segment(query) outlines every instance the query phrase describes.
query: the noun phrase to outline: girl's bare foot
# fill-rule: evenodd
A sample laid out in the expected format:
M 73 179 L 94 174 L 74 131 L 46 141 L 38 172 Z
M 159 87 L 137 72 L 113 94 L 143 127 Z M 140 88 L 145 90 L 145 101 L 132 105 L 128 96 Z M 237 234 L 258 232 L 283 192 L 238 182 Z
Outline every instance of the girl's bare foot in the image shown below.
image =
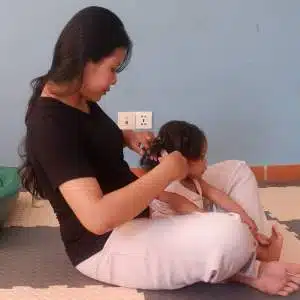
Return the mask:
M 232 280 L 243 283 L 256 289 L 267 294 L 272 295 L 287 296 L 295 291 L 299 290 L 300 282 L 300 264 L 292 264 L 277 262 L 262 262 L 260 265 L 257 278 L 253 278 L 247 277 L 240 275 L 236 275 Z
M 259 245 L 257 249 L 257 256 L 258 260 L 265 261 L 278 261 L 280 258 L 282 250 L 283 244 L 283 237 L 282 235 L 274 225 L 272 228 L 272 235 L 270 239 L 270 244 L 266 246 L 262 245 Z

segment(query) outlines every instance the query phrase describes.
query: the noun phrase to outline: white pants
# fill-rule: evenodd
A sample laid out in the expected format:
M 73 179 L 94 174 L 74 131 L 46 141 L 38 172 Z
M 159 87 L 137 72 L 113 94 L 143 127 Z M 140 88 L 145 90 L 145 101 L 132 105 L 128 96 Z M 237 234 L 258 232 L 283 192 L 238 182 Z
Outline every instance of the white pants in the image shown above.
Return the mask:
M 248 276 L 256 276 L 256 249 L 254 240 L 246 225 L 241 222 L 238 215 L 219 212 L 211 212 L 152 219 L 140 219 L 131 221 L 114 230 L 107 242 L 103 250 L 81 263 L 76 268 L 83 274 L 99 281 L 124 287 L 146 289 L 177 289 L 200 281 L 215 283 L 221 282 L 238 273 L 242 273 Z M 245 163 L 240 161 L 226 161 L 209 167 L 205 174 L 205 179 L 211 184 L 229 193 L 233 199 L 240 203 L 248 213 L 256 222 L 261 232 L 266 233 L 267 223 L 262 207 L 259 201 L 257 185 L 254 175 Z
M 222 190 L 227 194 L 244 209 L 247 213 L 255 222 L 260 233 L 270 236 L 272 231 L 271 227 L 267 220 L 264 210 L 260 201 L 257 183 L 254 175 L 252 171 L 244 161 L 228 160 L 210 166 L 204 174 L 203 179 L 217 188 Z M 222 212 L 222 208 L 215 207 L 214 211 Z

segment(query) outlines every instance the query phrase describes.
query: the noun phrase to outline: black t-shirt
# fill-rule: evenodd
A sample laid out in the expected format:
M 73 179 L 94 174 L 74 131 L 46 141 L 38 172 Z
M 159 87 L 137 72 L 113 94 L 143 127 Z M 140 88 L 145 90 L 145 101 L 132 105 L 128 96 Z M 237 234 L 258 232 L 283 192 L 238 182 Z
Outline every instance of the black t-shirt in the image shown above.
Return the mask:
M 118 127 L 103 111 L 96 103 L 89 102 L 90 113 L 86 113 L 65 104 L 55 99 L 41 97 L 34 106 L 27 123 L 27 151 L 28 157 L 33 166 L 37 179 L 37 183 L 45 198 L 49 200 L 59 221 L 61 234 L 67 253 L 73 265 L 76 265 L 102 249 L 111 232 L 100 235 L 95 235 L 83 227 L 59 191 L 59 185 L 69 180 L 82 177 L 96 177 L 104 195 L 108 193 L 123 187 L 134 181 L 137 177 L 132 173 L 123 155 L 123 137 L 122 132 Z M 147 209 L 137 217 L 148 217 L 149 213 Z

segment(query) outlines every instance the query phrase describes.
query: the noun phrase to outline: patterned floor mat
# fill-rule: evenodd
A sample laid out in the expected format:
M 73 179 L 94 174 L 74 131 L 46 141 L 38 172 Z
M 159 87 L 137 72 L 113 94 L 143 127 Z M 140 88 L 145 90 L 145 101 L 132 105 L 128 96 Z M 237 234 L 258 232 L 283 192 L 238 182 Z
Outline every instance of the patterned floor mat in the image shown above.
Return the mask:
M 16 210 L 9 220 L 6 228 L 2 231 L 0 239 L 0 300 L 27 299 L 87 299 L 91 300 L 110 299 L 116 300 L 121 299 L 136 300 L 134 299 L 156 300 L 167 299 L 171 300 L 182 299 L 196 300 L 201 299 L 206 300 L 223 299 L 226 294 L 235 299 L 268 299 L 269 297 L 249 288 L 237 284 L 213 285 L 200 283 L 189 287 L 174 291 L 142 291 L 103 285 L 82 275 L 73 268 L 66 257 L 59 235 L 58 223 L 48 202 L 43 202 L 41 207 L 32 207 L 31 199 L 27 193 L 21 193 Z M 282 259 L 293 262 L 300 262 L 300 187 L 289 187 L 283 188 L 271 187 L 260 190 L 263 204 L 270 221 L 276 223 L 284 235 L 285 241 Z M 299 293 L 289 297 L 288 299 L 299 299 Z

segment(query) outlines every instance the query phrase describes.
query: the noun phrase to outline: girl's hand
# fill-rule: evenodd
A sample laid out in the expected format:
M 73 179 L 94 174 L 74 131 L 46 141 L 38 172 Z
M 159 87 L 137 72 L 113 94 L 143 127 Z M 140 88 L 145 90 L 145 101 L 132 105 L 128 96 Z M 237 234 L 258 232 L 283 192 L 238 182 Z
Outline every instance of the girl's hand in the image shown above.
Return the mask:
M 140 155 L 143 155 L 146 150 L 148 150 L 149 147 L 151 143 L 154 138 L 154 134 L 152 132 L 148 131 L 141 131 L 123 130 L 123 135 L 125 143 L 126 146 L 132 150 Z
M 249 227 L 249 229 L 253 235 L 255 239 L 257 239 L 258 229 L 256 224 L 246 213 L 245 215 L 241 215 L 241 218 L 244 223 Z

